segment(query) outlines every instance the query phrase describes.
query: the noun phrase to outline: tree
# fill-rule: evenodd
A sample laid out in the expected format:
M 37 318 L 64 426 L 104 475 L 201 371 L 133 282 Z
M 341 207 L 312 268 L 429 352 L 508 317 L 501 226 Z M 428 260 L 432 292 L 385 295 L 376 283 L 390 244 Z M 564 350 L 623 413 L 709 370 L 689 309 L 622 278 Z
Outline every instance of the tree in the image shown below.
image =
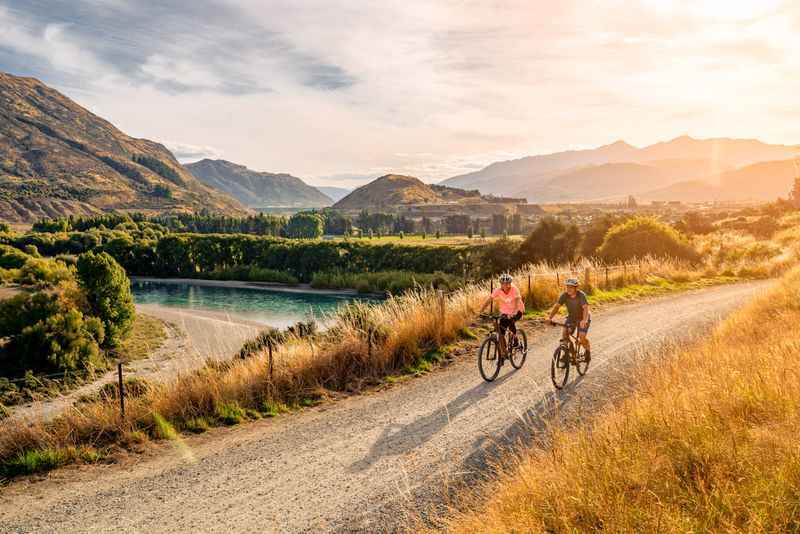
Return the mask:
M 632 195 L 628 197 L 627 202 L 627 208 L 634 209 L 638 207 L 638 204 L 634 196 L 632 196 Z
M 104 252 L 98 253 L 89 252 L 80 256 L 77 263 L 77 272 L 80 285 L 85 290 L 90 313 L 102 321 L 105 332 L 105 340 L 101 346 L 105 348 L 115 348 L 129 332 L 132 326 L 135 315 L 135 310 L 130 289 L 130 282 L 123 268 L 108 254 Z
M 508 221 L 506 214 L 494 214 L 492 217 L 492 233 L 495 235 L 499 235 L 503 234 L 507 231 Z
M 532 231 L 519 247 L 518 260 L 519 264 L 545 262 L 553 264 L 568 263 L 573 261 L 580 241 L 580 233 L 577 227 L 573 224 L 568 225 L 552 217 L 545 217 L 539 221 Z
M 447 233 L 452 234 L 466 234 L 470 224 L 470 219 L 469 215 L 461 214 L 456 214 L 454 215 L 449 215 L 445 217 L 444 222 Z
M 522 235 L 522 217 L 520 213 L 516 213 L 511 217 L 510 233 L 514 235 Z
M 793 187 L 790 193 L 790 199 L 796 209 L 800 209 L 800 175 L 794 179 Z
M 649 256 L 678 258 L 693 261 L 697 260 L 698 255 L 685 238 L 673 228 L 651 217 L 637 217 L 615 226 L 608 231 L 602 245 L 598 250 L 598 255 L 608 262 L 614 262 Z
M 285 229 L 286 237 L 293 238 L 312 239 L 322 237 L 324 227 L 322 219 L 317 214 L 308 212 L 298 212 L 290 217 Z
M 604 214 L 601 216 L 595 217 L 585 231 L 581 242 L 580 255 L 585 258 L 595 257 L 598 248 L 602 245 L 605 236 L 609 229 L 620 222 L 619 218 L 609 214 Z

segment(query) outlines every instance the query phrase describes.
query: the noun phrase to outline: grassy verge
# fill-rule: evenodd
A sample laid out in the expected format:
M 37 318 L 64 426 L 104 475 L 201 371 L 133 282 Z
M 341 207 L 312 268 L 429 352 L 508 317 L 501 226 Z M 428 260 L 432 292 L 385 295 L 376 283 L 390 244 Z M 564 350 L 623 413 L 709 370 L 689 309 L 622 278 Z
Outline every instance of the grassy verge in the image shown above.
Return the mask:
M 531 450 L 517 461 L 516 466 L 474 499 L 472 510 L 453 514 L 443 520 L 443 529 L 452 532 L 578 532 L 602 530 L 612 532 L 700 532 L 729 531 L 788 532 L 800 529 L 800 447 L 795 436 L 800 420 L 800 374 L 793 371 L 800 346 L 793 333 L 800 318 L 800 269 L 787 274 L 781 284 L 726 320 L 707 340 L 676 354 L 664 354 L 637 378 L 635 394 L 599 415 L 592 425 L 580 430 L 555 432 L 551 448 Z
M 136 315 L 131 332 L 121 345 L 119 352 L 122 359 L 126 361 L 131 361 L 146 358 L 163 345 L 167 335 L 166 327 L 163 321 L 159 319 L 139 312 Z
M 289 337 L 269 351 L 262 350 L 245 359 L 211 363 L 196 371 L 179 375 L 169 383 L 149 389 L 126 403 L 126 417 L 120 417 L 117 402 L 107 398 L 85 403 L 51 421 L 28 425 L 13 421 L 0 422 L 0 465 L 27 451 L 51 447 L 108 446 L 119 443 L 141 444 L 142 439 L 168 439 L 176 431 L 196 432 L 207 426 L 230 424 L 280 412 L 281 407 L 300 407 L 312 405 L 327 396 L 343 392 L 356 392 L 367 386 L 380 383 L 390 376 L 425 373 L 441 356 L 440 348 L 462 338 L 475 317 L 475 311 L 489 292 L 488 284 L 476 284 L 459 289 L 444 298 L 432 290 L 416 291 L 378 303 L 359 302 L 340 309 L 330 322 L 330 328 L 320 335 Z M 663 260 L 647 260 L 631 272 L 611 273 L 587 284 L 592 292 L 609 291 L 658 279 L 681 283 L 695 282 L 709 275 L 678 262 Z M 542 309 L 555 301 L 562 288 L 549 265 L 531 266 L 516 274 L 523 295 L 531 308 Z M 588 265 L 582 267 L 596 273 L 600 267 Z

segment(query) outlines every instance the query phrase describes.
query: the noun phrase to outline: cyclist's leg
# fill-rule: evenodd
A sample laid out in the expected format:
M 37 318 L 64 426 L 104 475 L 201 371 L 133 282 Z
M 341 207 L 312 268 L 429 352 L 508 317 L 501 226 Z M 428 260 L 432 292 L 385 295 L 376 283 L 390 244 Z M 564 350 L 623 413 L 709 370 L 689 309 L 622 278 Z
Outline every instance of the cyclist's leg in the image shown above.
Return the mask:
M 498 322 L 498 326 L 499 342 L 502 354 L 505 354 L 507 349 L 506 344 L 506 331 L 510 328 L 509 320 L 506 316 L 502 316 Z
M 586 328 L 578 328 L 578 341 L 586 350 L 588 354 L 591 350 L 591 346 L 587 336 L 589 329 L 591 325 L 591 319 L 589 319 Z

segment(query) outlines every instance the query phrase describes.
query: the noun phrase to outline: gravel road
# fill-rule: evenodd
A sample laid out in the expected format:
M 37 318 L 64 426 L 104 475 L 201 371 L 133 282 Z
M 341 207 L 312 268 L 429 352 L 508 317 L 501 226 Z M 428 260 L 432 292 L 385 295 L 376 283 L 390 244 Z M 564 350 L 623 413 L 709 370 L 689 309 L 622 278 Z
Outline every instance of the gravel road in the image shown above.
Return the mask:
M 158 447 L 154 452 L 124 460 L 114 465 L 62 469 L 35 483 L 16 483 L 0 491 L 0 532 L 227 532 L 397 531 L 404 519 L 398 510 L 426 503 L 442 493 L 448 482 L 482 471 L 487 457 L 500 444 L 536 433 L 535 416 L 557 404 L 565 409 L 581 406 L 619 376 L 617 363 L 658 342 L 683 340 L 718 320 L 769 285 L 767 281 L 720 287 L 611 308 L 595 314 L 590 336 L 593 342 L 593 361 L 587 377 L 555 395 L 549 379 L 549 359 L 559 335 L 555 328 L 532 335 L 527 364 L 515 373 L 507 365 L 493 384 L 483 383 L 471 355 L 439 371 L 387 389 L 334 402 L 296 414 L 212 432 Z

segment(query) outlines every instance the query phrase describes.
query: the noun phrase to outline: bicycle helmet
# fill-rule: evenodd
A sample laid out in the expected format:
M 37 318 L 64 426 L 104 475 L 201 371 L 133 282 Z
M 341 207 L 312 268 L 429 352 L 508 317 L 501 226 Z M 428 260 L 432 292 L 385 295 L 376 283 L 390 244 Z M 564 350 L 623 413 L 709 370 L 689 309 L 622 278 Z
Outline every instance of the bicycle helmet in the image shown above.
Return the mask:
M 500 283 L 512 283 L 513 279 L 513 278 L 510 274 L 506 273 L 502 274 L 499 278 Z
M 568 286 L 577 287 L 579 286 L 579 282 L 578 279 L 574 278 L 570 278 L 566 280 L 565 285 Z

